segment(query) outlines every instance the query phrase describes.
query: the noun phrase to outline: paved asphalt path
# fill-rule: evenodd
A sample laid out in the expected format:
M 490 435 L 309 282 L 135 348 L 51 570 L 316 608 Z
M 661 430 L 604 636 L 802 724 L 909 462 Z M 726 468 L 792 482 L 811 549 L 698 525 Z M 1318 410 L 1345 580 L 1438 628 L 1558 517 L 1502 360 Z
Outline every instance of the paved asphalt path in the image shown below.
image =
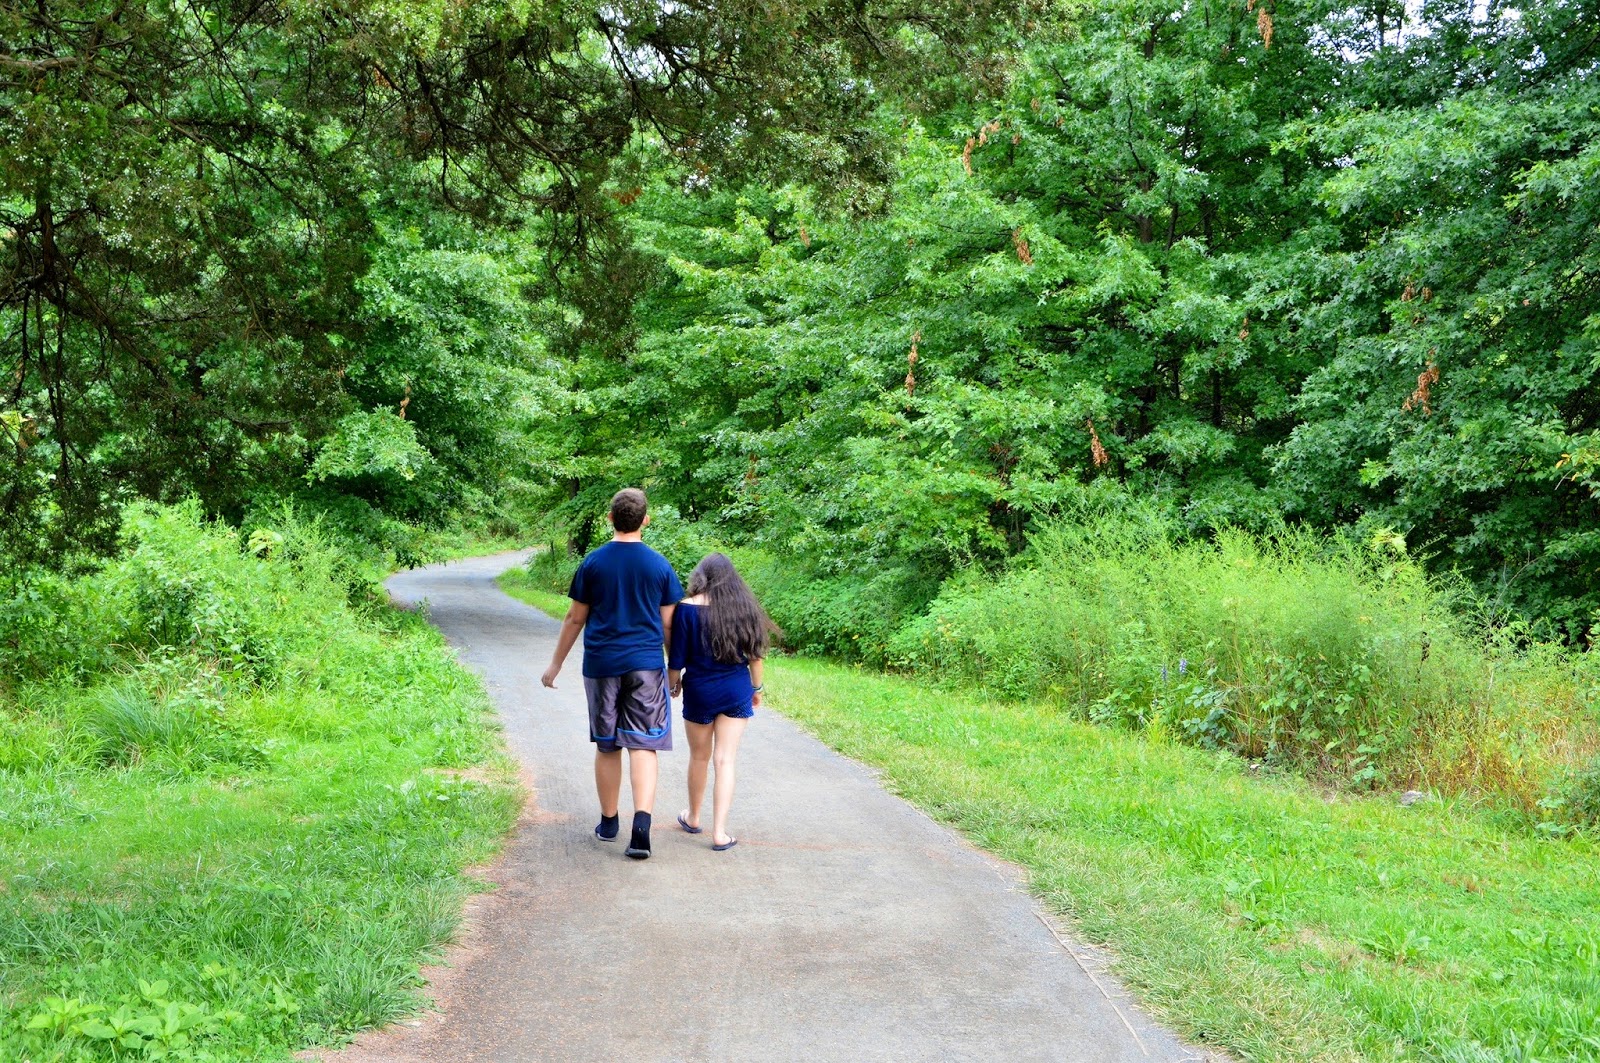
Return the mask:
M 429 977 L 440 1011 L 368 1036 L 329 1059 L 344 1063 L 387 1061 L 806 1061 L 1165 1061 L 1205 1059 L 1139 1014 L 1086 947 L 1058 938 L 1010 868 L 986 856 L 881 788 L 870 770 L 836 754 L 773 711 L 759 711 L 743 742 L 731 828 L 741 844 L 721 854 L 674 825 L 684 799 L 687 745 L 677 718 L 673 753 L 663 754 L 652 859 L 636 862 L 591 835 L 597 816 L 580 668 L 581 647 L 572 653 L 554 691 L 539 685 L 560 625 L 497 590 L 493 577 L 526 555 L 502 554 L 407 572 L 390 579 L 391 595 L 407 607 L 421 603 L 467 664 L 484 677 L 534 797 L 491 877 L 500 887 L 477 902 L 463 943 Z M 625 782 L 622 811 L 624 836 L 632 807 Z

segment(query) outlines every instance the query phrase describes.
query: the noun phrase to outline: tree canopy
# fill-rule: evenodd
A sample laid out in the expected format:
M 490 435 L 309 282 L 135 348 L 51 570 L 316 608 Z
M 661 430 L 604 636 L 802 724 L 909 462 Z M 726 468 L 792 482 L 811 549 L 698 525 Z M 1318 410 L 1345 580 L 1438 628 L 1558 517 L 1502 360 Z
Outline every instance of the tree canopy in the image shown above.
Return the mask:
M 902 604 L 924 602 L 950 573 L 1017 553 L 1038 521 L 1085 497 L 1124 493 L 1158 500 L 1194 534 L 1296 523 L 1393 537 L 1473 577 L 1494 612 L 1535 619 L 1581 643 L 1600 609 L 1600 147 L 1600 4 L 1581 0 L 1522 7 L 1468 0 L 1091 2 L 1023 7 L 941 2 L 554 6 L 531 2 L 493 5 L 0 4 L 0 330 L 11 370 L 0 425 L 16 453 L 3 475 L 7 551 L 40 559 L 105 541 L 122 500 L 192 494 L 230 515 L 285 492 L 411 520 L 520 499 L 579 533 L 616 485 L 633 482 L 723 537 L 767 543 L 824 577 L 889 581 Z
M 889 148 L 863 122 L 867 78 L 890 80 L 909 65 L 960 67 L 987 12 L 972 4 L 607 5 L 388 3 L 83 3 L 0 3 L 0 326 L 8 364 L 6 428 L 15 454 L 0 488 L 9 551 L 27 557 L 105 543 L 121 501 L 198 494 L 213 511 L 238 513 L 254 499 L 313 483 L 382 478 L 370 461 L 360 471 L 317 455 L 326 440 L 340 451 L 413 432 L 441 470 L 402 512 L 435 508 L 473 485 L 492 488 L 507 474 L 504 452 L 537 383 L 549 338 L 571 331 L 625 338 L 636 257 L 615 229 L 628 147 L 646 137 L 700 174 L 828 171 L 831 179 L 873 188 Z M 376 430 L 378 408 L 411 424 Z

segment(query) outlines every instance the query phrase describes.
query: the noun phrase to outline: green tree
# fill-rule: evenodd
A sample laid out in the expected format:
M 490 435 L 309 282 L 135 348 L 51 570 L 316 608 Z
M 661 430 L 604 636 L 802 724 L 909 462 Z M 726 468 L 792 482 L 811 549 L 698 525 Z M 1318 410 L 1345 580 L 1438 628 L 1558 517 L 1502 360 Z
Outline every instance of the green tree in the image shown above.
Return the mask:
M 1291 511 L 1325 524 L 1357 519 L 1402 530 L 1416 543 L 1476 575 L 1499 606 L 1550 619 L 1571 638 L 1581 637 L 1600 608 L 1600 505 L 1562 466 L 1563 454 L 1580 453 L 1600 425 L 1600 103 L 1591 54 L 1599 36 L 1594 4 L 1558 3 L 1515 13 L 1496 8 L 1486 17 L 1465 4 L 1427 4 L 1428 33 L 1374 55 L 1347 109 L 1303 131 L 1308 148 L 1343 160 L 1318 197 L 1345 237 L 1302 271 L 1320 270 L 1317 298 L 1296 310 L 1297 342 L 1317 345 L 1323 361 L 1295 401 L 1299 425 L 1278 454 L 1276 468 L 1292 498 Z M 1407 87 L 1397 106 L 1365 107 L 1403 83 Z
M 633 290 L 626 247 L 616 238 L 614 164 L 644 130 L 699 170 L 828 167 L 855 188 L 882 169 L 887 142 L 865 136 L 869 77 L 956 55 L 939 37 L 974 48 L 988 9 L 963 3 L 672 6 L 636 3 L 587 8 L 514 1 L 469 6 L 360 0 L 346 5 L 64 1 L 0 6 L 0 319 L 11 406 L 35 428 L 37 441 L 6 468 L 0 503 L 12 556 L 48 556 L 73 543 L 104 547 L 123 499 L 200 493 L 210 511 L 234 514 L 253 497 L 295 489 L 327 435 L 351 413 L 402 401 L 393 385 L 444 388 L 426 398 L 435 417 L 444 394 L 464 400 L 474 388 L 446 388 L 429 355 L 397 373 L 389 345 L 385 373 L 351 382 L 352 359 L 367 366 L 366 329 L 415 326 L 377 321 L 362 305 L 362 280 L 376 259 L 397 264 L 385 241 L 455 213 L 494 229 L 540 220 L 537 297 L 571 305 L 579 338 L 613 333 Z

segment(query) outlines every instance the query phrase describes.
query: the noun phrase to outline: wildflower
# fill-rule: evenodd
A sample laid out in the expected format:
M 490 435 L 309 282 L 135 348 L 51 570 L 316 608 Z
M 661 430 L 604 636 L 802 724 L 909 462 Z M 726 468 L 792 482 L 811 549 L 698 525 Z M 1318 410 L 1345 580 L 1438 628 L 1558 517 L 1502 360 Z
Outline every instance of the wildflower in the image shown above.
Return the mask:
M 1187 665 L 1186 658 L 1180 656 L 1178 667 L 1178 671 L 1180 676 L 1185 674 Z

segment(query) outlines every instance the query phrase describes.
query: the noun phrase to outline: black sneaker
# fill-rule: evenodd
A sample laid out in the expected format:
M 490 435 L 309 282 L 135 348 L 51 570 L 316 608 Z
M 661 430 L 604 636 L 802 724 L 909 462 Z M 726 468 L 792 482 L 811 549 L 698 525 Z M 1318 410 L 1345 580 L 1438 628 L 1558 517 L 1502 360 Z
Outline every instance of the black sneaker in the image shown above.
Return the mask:
M 636 811 L 629 844 L 625 850 L 625 855 L 631 858 L 641 860 L 650 858 L 651 852 L 650 837 L 651 817 L 649 813 Z
M 619 816 L 603 817 L 594 830 L 595 837 L 599 840 L 611 843 L 617 839 L 619 832 Z

